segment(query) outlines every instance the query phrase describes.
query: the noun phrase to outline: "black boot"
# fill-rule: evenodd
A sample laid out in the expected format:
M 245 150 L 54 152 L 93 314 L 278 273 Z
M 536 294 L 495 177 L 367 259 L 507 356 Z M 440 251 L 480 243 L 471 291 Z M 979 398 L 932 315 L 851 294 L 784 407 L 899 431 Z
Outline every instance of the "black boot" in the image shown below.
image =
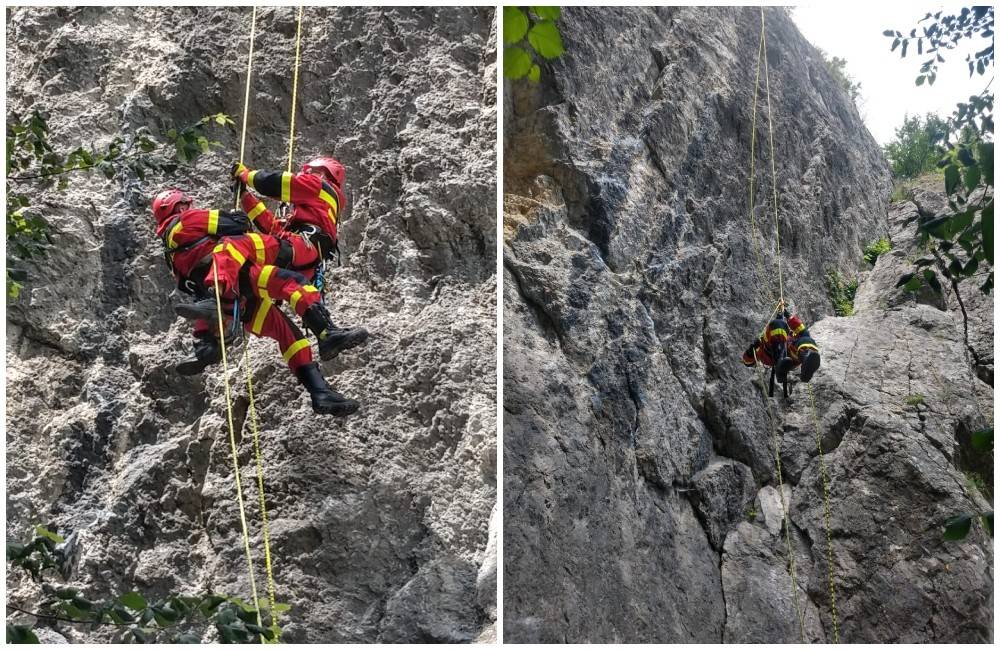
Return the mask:
M 178 373 L 184 376 L 190 376 L 199 374 L 208 366 L 221 361 L 221 348 L 217 339 L 213 337 L 203 337 L 195 341 L 194 348 L 194 356 L 183 361 L 175 366 Z
M 337 392 L 332 390 L 321 373 L 317 363 L 313 362 L 300 367 L 296 373 L 299 380 L 309 393 L 311 398 L 314 411 L 320 414 L 328 414 L 340 417 L 349 415 L 358 410 L 359 405 L 357 401 L 347 398 Z
M 801 379 L 804 382 L 809 382 L 816 371 L 820 366 L 820 356 L 818 352 L 809 350 L 802 356 Z
M 188 319 L 197 320 L 217 320 L 218 314 L 216 298 L 214 296 L 192 303 L 186 303 L 175 306 L 175 312 L 180 316 Z M 228 310 L 227 307 L 227 302 L 223 300 L 222 307 L 222 312 L 225 316 L 232 307 L 232 302 L 228 303 Z
M 303 313 L 303 320 L 307 328 L 317 337 L 319 344 L 320 357 L 325 361 L 333 358 L 342 351 L 355 347 L 365 342 L 368 337 L 368 331 L 363 328 L 341 328 L 334 326 L 329 313 L 322 303 L 314 303 Z

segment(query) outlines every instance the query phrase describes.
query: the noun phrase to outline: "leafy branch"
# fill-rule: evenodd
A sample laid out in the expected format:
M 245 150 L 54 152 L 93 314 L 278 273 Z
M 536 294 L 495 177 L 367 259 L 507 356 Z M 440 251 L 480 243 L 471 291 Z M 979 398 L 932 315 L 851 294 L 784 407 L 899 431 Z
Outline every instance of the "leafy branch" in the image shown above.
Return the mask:
M 206 116 L 183 128 L 170 128 L 159 140 L 143 126 L 125 137 L 118 136 L 102 148 L 80 145 L 66 154 L 56 151 L 49 141 L 48 113 L 37 109 L 24 117 L 16 115 L 8 116 L 6 135 L 7 252 L 9 260 L 7 275 L 7 297 L 17 299 L 27 274 L 19 264 L 44 256 L 53 243 L 51 224 L 32 207 L 30 191 L 19 189 L 30 180 L 33 193 L 55 187 L 59 192 L 69 186 L 68 173 L 97 170 L 110 180 L 127 169 L 142 181 L 150 171 L 171 175 L 182 165 L 187 165 L 212 148 L 221 146 L 220 142 L 209 139 L 206 128 L 214 125 L 230 126 L 235 123 L 223 113 Z
M 503 61 L 504 77 L 511 79 L 518 79 L 526 77 L 533 82 L 538 82 L 542 73 L 538 61 L 556 59 L 564 53 L 564 47 L 556 21 L 560 18 L 561 12 L 559 7 L 541 7 L 537 6 L 524 9 L 506 5 L 503 9 L 503 32 L 504 46 Z
M 992 6 L 964 7 L 958 14 L 941 15 L 945 12 L 928 13 L 919 21 L 917 28 L 911 29 L 908 36 L 897 30 L 888 29 L 882 34 L 893 39 L 890 52 L 900 48 L 900 58 L 905 58 L 911 42 L 916 41 L 917 54 L 935 54 L 921 65 L 920 72 L 915 81 L 916 85 L 922 85 L 925 81 L 931 86 L 937 78 L 938 64 L 946 61 L 941 51 L 954 49 L 962 39 L 972 37 L 975 33 L 990 41 L 988 46 L 966 57 L 970 78 L 974 72 L 983 75 L 987 67 L 993 65 L 994 59 L 993 32 L 994 10 Z M 919 23 L 930 21 L 920 28 Z M 918 37 L 918 27 L 921 31 Z
M 281 629 L 277 622 L 277 616 L 290 610 L 289 604 L 276 603 L 272 612 L 265 608 L 259 610 L 238 598 L 216 593 L 197 595 L 174 594 L 155 601 L 133 591 L 105 600 L 96 601 L 88 598 L 76 587 L 51 585 L 44 579 L 54 570 L 65 578 L 62 568 L 66 563 L 66 540 L 42 526 L 36 526 L 34 538 L 29 543 L 7 542 L 7 559 L 9 567 L 23 569 L 40 588 L 42 599 L 37 612 L 16 603 L 6 603 L 7 609 L 33 618 L 89 626 L 93 630 L 106 626 L 118 629 L 118 641 L 133 639 L 141 643 L 173 642 L 178 643 L 199 643 L 204 633 L 192 630 L 200 624 L 214 625 L 223 643 L 248 643 L 259 639 L 274 643 L 280 639 Z M 38 639 L 31 626 L 9 622 L 6 627 L 7 643 L 37 643 Z
M 993 511 L 979 513 L 964 513 L 951 518 L 944 524 L 943 540 L 952 541 L 958 541 L 966 538 L 971 529 L 973 520 L 979 519 L 990 537 L 993 538 Z M 993 453 L 993 427 L 982 429 L 971 434 L 971 446 L 980 453 Z

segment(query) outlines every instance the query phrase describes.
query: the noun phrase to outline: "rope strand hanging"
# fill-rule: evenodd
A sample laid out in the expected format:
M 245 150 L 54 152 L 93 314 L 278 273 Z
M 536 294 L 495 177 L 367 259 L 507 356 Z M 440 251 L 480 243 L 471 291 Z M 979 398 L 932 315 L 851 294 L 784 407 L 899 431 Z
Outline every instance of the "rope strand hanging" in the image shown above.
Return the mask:
M 776 175 L 776 160 L 773 133 L 773 116 L 770 98 L 769 69 L 766 52 L 766 28 L 764 8 L 760 7 L 761 23 L 754 94 L 750 159 L 749 222 L 756 257 L 758 282 L 759 286 L 765 286 L 758 239 L 761 238 L 754 215 L 754 172 L 756 129 L 756 118 L 761 61 L 763 57 L 766 99 L 768 114 L 768 133 L 772 182 L 772 202 L 774 211 L 776 264 L 777 268 L 778 300 L 768 320 L 779 314 L 786 303 L 784 299 Z M 839 644 L 839 625 L 836 607 L 836 593 L 833 576 L 833 557 L 830 519 L 829 486 L 821 439 L 821 429 L 815 405 L 815 400 L 811 385 L 807 384 L 814 427 L 822 487 L 824 524 L 826 535 L 827 574 L 834 642 Z M 756 365 L 759 385 L 766 405 L 774 447 L 775 463 L 785 528 L 785 540 L 788 557 L 793 602 L 799 625 L 800 641 L 805 642 L 803 614 L 799 606 L 794 556 L 790 538 L 790 522 L 784 496 L 781 463 L 781 444 L 775 415 L 772 410 L 758 361 Z

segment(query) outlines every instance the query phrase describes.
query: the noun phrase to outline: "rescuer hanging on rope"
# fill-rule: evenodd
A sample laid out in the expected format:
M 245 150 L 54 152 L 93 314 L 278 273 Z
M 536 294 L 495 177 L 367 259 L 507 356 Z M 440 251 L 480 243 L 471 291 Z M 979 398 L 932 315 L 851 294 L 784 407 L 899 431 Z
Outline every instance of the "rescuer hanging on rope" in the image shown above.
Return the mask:
M 769 394 L 773 397 L 773 383 L 775 379 L 784 385 L 787 397 L 787 373 L 796 367 L 801 366 L 800 377 L 802 382 L 809 382 L 820 365 L 820 355 L 817 344 L 811 337 L 807 328 L 800 318 L 783 308 L 780 314 L 775 316 L 755 342 L 749 346 L 742 356 L 743 364 L 752 368 L 758 361 L 772 370 L 772 379 Z
M 344 167 L 333 158 L 317 158 L 303 166 L 303 173 L 253 171 L 241 164 L 234 165 L 233 172 L 244 210 L 261 231 L 274 237 L 276 248 L 267 248 L 264 254 L 266 263 L 284 267 L 301 274 L 321 291 L 300 311 L 294 298 L 290 303 L 319 341 L 320 355 L 326 361 L 342 350 L 355 347 L 368 339 L 368 332 L 363 328 L 340 328 L 334 325 L 328 312 L 322 304 L 322 266 L 335 250 L 339 254 L 336 225 L 346 203 L 342 188 L 345 177 Z M 266 196 L 292 203 L 294 209 L 285 224 L 275 218 L 262 201 L 243 189 L 248 186 Z M 206 300 L 197 307 L 207 313 L 214 309 L 213 301 Z
M 191 198 L 178 190 L 166 190 L 157 195 L 152 205 L 157 224 L 157 234 L 164 242 L 167 262 L 182 291 L 204 299 L 197 303 L 179 306 L 176 310 L 183 316 L 194 319 L 195 357 L 179 364 L 177 368 L 182 375 L 198 374 L 206 367 L 221 360 L 221 346 L 210 321 L 216 316 L 214 288 L 217 273 L 221 300 L 227 323 L 231 324 L 234 315 L 250 333 L 275 339 L 289 367 L 309 392 L 314 410 L 319 413 L 344 416 L 357 411 L 358 403 L 330 389 L 313 359 L 310 344 L 274 301 L 287 299 L 300 314 L 310 310 L 325 310 L 314 287 L 301 285 L 304 279 L 301 275 L 266 263 L 265 251 L 269 250 L 275 256 L 280 244 L 273 238 L 249 232 L 251 222 L 243 212 L 193 209 Z M 211 311 L 204 310 L 206 303 L 211 303 Z

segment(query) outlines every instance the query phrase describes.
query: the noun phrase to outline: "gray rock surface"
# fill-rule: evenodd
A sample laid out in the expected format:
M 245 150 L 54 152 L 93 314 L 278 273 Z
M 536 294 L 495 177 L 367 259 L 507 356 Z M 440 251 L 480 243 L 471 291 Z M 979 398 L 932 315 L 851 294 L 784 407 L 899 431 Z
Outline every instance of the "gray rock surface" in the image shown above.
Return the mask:
M 470 641 L 491 628 L 486 602 L 477 597 L 477 574 L 486 557 L 490 516 L 496 502 L 496 288 L 495 29 L 493 8 L 308 8 L 305 12 L 295 160 L 331 152 L 347 165 L 349 209 L 340 231 L 345 264 L 333 272 L 327 301 L 336 323 L 365 325 L 373 334 L 366 347 L 343 355 L 323 369 L 335 388 L 362 401 L 362 411 L 345 420 L 317 417 L 271 341 L 250 340 L 249 357 L 263 452 L 278 600 L 290 603 L 285 642 Z M 172 315 L 178 301 L 153 231 L 148 202 L 167 180 L 80 175 L 64 193 L 48 192 L 36 199 L 57 228 L 58 253 L 33 269 L 23 298 L 7 307 L 7 535 L 20 538 L 38 521 L 79 533 L 80 551 L 71 580 L 95 598 L 137 589 L 153 596 L 213 589 L 249 598 L 227 431 L 221 371 L 182 379 L 172 366 L 190 351 L 188 327 Z M 211 112 L 241 116 L 250 16 L 248 8 L 91 8 L 12 8 L 7 20 L 7 112 L 48 109 L 54 145 L 103 144 L 120 131 L 188 124 Z M 252 165 L 280 169 L 286 160 L 296 10 L 288 7 L 260 10 L 246 160 Z M 222 145 L 175 180 L 202 204 L 227 204 L 227 171 L 238 150 L 239 132 L 217 130 Z M 244 370 L 231 368 L 241 469 L 261 590 L 263 558 Z M 7 584 L 10 599 L 29 598 L 33 587 L 11 575 Z M 70 641 L 101 640 L 100 633 L 60 627 Z
M 758 268 L 747 203 L 751 113 L 760 16 L 758 8 L 571 8 L 559 20 L 567 54 L 544 67 L 540 84 L 504 84 L 504 628 L 506 641 L 643 642 L 788 642 L 833 640 L 820 460 L 828 477 L 839 637 L 844 642 L 991 641 L 992 547 L 979 525 L 963 543 L 943 543 L 939 526 L 954 513 L 990 507 L 963 476 L 961 436 L 991 421 L 992 387 L 978 378 L 966 356 L 960 315 L 946 302 L 904 294 L 893 287 L 915 251 L 888 200 L 892 183 L 887 165 L 852 103 L 828 73 L 825 63 L 781 10 L 767 9 L 767 34 L 784 294 L 808 323 L 823 352 L 823 366 L 811 384 L 820 430 L 818 443 L 807 387 L 796 382 L 791 399 L 765 400 L 738 356 L 764 325 L 777 299 L 777 252 L 764 97 L 758 110 L 755 221 L 760 231 Z M 863 278 L 853 317 L 836 318 L 823 279 L 829 271 Z M 891 232 L 894 246 L 869 272 L 862 271 L 862 247 Z M 775 441 L 783 469 L 790 538 L 786 542 L 775 465 Z M 973 307 L 983 323 L 991 321 L 991 297 Z M 793 588 L 787 544 L 791 545 L 796 580 Z

